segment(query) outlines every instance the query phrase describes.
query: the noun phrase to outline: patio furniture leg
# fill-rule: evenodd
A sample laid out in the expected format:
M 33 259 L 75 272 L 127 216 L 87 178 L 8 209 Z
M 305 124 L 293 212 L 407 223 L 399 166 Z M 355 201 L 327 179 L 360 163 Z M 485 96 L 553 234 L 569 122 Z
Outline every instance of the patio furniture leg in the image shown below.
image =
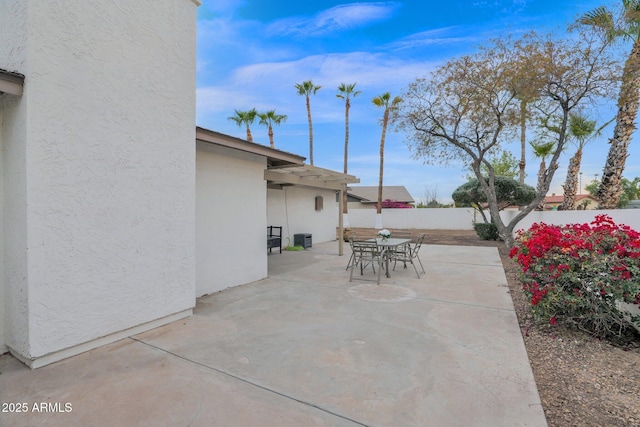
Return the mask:
M 419 256 L 416 255 L 416 259 L 419 261 L 422 271 L 422 273 L 426 274 L 426 273 L 419 257 Z

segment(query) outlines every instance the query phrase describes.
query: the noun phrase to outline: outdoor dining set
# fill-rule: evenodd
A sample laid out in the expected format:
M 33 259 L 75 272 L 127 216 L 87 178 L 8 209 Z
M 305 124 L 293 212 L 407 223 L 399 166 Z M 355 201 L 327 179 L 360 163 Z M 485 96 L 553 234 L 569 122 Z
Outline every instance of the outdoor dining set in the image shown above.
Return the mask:
M 418 278 L 420 278 L 420 273 L 416 265 L 416 261 L 420 266 L 421 272 L 426 273 L 419 257 L 419 251 L 426 234 L 421 234 L 416 238 L 396 236 L 397 237 L 382 237 L 363 239 L 358 239 L 355 233 L 349 233 L 348 238 L 352 253 L 347 265 L 346 269 L 351 271 L 349 281 L 353 281 L 353 272 L 356 268 L 360 270 L 360 275 L 363 276 L 365 271 L 370 265 L 375 275 L 377 266 L 377 283 L 380 284 L 381 273 L 384 269 L 386 277 L 390 277 L 390 267 L 392 263 L 394 271 L 397 263 L 401 263 L 406 270 L 408 264 L 412 265 Z

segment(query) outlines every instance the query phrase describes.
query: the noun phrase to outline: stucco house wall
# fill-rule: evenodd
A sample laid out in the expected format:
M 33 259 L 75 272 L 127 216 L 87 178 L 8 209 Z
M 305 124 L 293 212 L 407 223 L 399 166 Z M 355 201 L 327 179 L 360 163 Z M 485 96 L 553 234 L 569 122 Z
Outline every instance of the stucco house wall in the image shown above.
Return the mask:
M 195 40 L 197 3 L 191 0 L 45 2 L 38 0 L 0 0 L 0 65 L 27 76 L 21 101 L 4 112 L 3 136 L 5 279 L 5 340 L 13 354 L 34 368 L 122 337 L 122 333 L 147 329 L 190 314 L 195 301 Z
M 294 244 L 294 235 L 300 233 L 312 233 L 312 242 L 318 243 L 336 240 L 336 226 L 338 219 L 338 212 L 335 191 L 317 188 L 301 186 L 286 186 L 281 189 L 268 189 L 267 196 L 268 205 L 267 214 L 268 225 L 283 226 L 283 246 Z M 315 197 L 320 195 L 323 199 L 323 210 L 315 211 Z
M 214 145 L 198 141 L 196 156 L 196 242 L 197 266 L 196 281 L 197 285 L 196 296 L 200 296 L 261 279 L 267 276 L 266 240 L 266 183 L 263 172 L 266 168 L 266 157 Z
M 4 230 L 3 221 L 0 219 L 0 354 L 1 354 L 9 350 L 5 343 L 4 333 L 5 327 L 5 300 L 4 293 L 5 283 L 4 279 L 5 275 L 4 266 Z M 2 99 L 2 95 L 0 95 L 0 166 L 3 166 L 4 148 L 3 140 L 4 116 L 4 108 Z M 4 190 L 4 174 L 0 172 L 0 218 L 3 217 L 2 213 L 4 210 L 3 196 Z

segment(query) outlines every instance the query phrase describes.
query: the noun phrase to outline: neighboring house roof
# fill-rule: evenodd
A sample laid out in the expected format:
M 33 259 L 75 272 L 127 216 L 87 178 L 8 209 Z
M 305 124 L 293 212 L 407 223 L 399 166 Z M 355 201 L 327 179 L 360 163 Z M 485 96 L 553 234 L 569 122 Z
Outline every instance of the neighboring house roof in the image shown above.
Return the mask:
M 347 191 L 348 195 L 357 199 L 362 203 L 377 203 L 378 195 L 378 186 L 350 186 Z M 382 197 L 383 200 L 389 200 L 408 203 L 415 203 L 415 201 L 404 186 L 383 186 Z
M 563 203 L 564 199 L 564 195 L 552 195 L 554 196 L 549 196 L 545 197 L 544 202 L 546 204 L 559 204 Z M 576 195 L 575 200 L 576 198 L 576 203 L 577 203 L 585 199 L 596 201 L 596 199 L 590 195 L 588 194 L 586 195 Z
M 578 209 L 592 209 L 597 208 L 598 202 L 594 197 L 588 194 L 581 195 L 575 195 L 575 204 Z M 544 202 L 544 210 L 550 210 L 561 209 L 564 199 L 563 195 L 559 196 L 555 195 L 545 197 Z
M 6 93 L 18 96 L 22 96 L 25 76 L 19 73 L 13 72 L 8 71 L 0 68 L 0 94 Z

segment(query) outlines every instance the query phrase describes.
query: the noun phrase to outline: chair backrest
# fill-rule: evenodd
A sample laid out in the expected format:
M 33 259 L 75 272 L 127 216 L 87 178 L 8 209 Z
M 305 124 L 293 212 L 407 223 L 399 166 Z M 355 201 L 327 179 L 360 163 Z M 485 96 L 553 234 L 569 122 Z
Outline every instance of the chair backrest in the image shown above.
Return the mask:
M 426 234 L 423 233 L 418 237 L 414 246 L 413 247 L 412 252 L 413 254 L 417 254 L 418 253 L 426 235 Z
M 267 236 L 270 237 L 277 237 L 281 238 L 282 236 L 282 226 L 267 226 Z
M 413 242 L 414 234 L 410 231 L 394 231 L 392 237 L 397 238 L 412 239 Z
M 351 241 L 353 252 L 363 255 L 369 254 L 370 255 L 374 255 L 378 254 L 378 243 L 374 240 L 372 241 Z

